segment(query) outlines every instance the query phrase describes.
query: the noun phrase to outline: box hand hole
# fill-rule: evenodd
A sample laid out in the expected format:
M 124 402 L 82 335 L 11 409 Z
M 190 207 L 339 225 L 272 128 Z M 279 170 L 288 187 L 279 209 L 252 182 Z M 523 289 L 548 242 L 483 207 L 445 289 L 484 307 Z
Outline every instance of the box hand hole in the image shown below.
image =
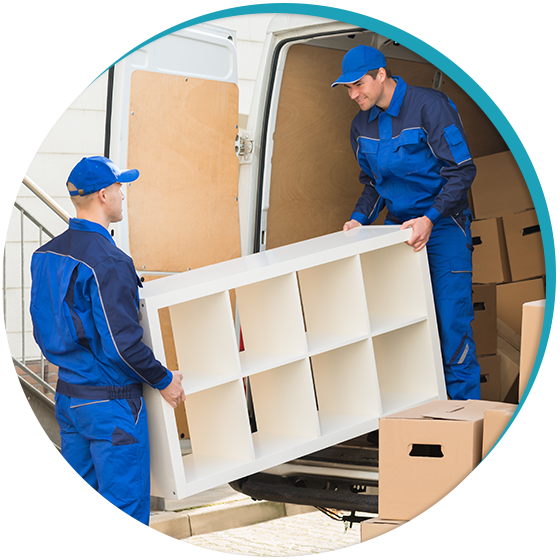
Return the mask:
M 538 233 L 540 232 L 540 226 L 538 225 L 533 225 L 535 226 L 530 226 L 522 229 L 522 236 Z
M 443 458 L 444 456 L 442 446 L 438 444 L 411 444 L 409 447 L 409 456 L 414 457 L 420 457 Z

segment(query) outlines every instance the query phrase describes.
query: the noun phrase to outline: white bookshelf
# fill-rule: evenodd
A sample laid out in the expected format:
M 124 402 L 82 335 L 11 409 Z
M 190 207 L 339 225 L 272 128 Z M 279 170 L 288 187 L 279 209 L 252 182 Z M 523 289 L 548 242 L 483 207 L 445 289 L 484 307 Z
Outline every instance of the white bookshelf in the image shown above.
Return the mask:
M 160 361 L 166 363 L 158 309 L 169 308 L 179 368 L 184 375 L 183 386 L 187 396 L 186 409 L 192 452 L 182 457 L 173 410 L 155 389 L 145 388 L 151 440 L 152 494 L 177 500 L 377 429 L 379 417 L 446 396 L 426 252 L 416 253 L 405 243 L 411 232 L 391 226 L 369 226 L 325 236 L 149 282 L 141 291 L 140 315 L 145 340 Z M 245 350 L 240 352 L 230 297 L 234 293 Z M 250 383 L 256 430 L 251 429 L 247 401 L 246 381 Z

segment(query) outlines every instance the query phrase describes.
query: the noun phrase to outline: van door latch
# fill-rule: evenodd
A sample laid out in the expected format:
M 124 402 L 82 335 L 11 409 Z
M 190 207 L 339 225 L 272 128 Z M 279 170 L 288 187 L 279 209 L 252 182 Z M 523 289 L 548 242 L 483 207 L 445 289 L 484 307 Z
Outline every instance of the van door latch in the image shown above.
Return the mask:
M 253 140 L 251 140 L 248 133 L 243 131 L 237 134 L 235 141 L 235 150 L 241 162 L 245 162 L 247 163 L 251 161 L 251 157 L 250 156 L 253 152 Z

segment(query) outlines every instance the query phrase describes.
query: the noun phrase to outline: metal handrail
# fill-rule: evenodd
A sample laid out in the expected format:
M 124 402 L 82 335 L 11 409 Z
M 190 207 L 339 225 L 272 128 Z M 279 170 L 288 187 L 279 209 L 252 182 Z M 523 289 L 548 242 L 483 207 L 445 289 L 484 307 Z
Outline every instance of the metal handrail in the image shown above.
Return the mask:
M 19 210 L 21 214 L 27 218 L 43 232 L 49 236 L 52 239 L 55 235 L 45 228 L 33 215 L 28 212 L 20 205 L 16 202 L 14 202 L 14 207 Z
M 41 200 L 53 211 L 60 217 L 68 223 L 71 217 L 70 215 L 43 190 L 26 175 L 22 181 L 22 183 L 29 189 Z

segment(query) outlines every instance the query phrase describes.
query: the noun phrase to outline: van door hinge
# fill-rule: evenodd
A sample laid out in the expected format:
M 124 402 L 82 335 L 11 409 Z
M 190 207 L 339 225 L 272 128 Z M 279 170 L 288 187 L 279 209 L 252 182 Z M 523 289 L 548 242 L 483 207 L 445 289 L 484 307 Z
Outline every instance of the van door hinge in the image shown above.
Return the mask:
M 241 131 L 237 134 L 235 142 L 235 150 L 241 163 L 249 163 L 252 161 L 253 145 L 253 141 L 250 137 L 248 133 L 244 131 Z

